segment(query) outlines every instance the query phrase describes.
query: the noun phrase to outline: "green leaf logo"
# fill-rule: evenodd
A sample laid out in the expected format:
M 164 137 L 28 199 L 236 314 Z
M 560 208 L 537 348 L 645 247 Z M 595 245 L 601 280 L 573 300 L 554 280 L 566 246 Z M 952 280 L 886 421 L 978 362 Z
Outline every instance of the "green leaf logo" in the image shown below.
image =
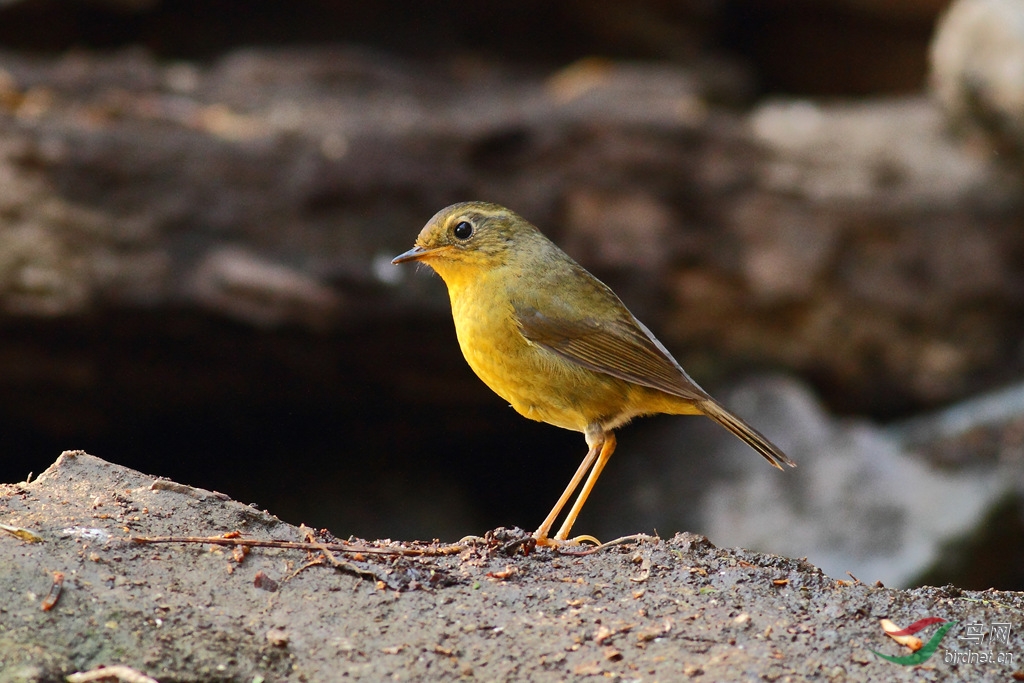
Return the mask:
M 917 651 L 909 655 L 900 657 L 892 656 L 883 654 L 874 650 L 869 650 L 879 657 L 896 664 L 907 666 L 915 666 L 923 663 L 929 659 L 937 650 L 943 638 L 950 629 L 958 623 L 958 621 L 949 621 L 944 623 L 934 635 Z M 930 623 L 937 623 L 933 621 Z

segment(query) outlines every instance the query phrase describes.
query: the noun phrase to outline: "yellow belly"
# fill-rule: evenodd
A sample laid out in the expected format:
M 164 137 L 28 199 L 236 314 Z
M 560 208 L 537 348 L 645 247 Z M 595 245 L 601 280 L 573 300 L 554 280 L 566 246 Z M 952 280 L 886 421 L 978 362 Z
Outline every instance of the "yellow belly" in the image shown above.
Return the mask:
M 535 345 L 524 338 L 515 323 L 511 304 L 504 300 L 485 303 L 473 300 L 450 287 L 453 316 L 460 346 L 467 363 L 486 385 L 511 404 L 514 409 L 525 417 L 576 431 L 585 431 L 590 419 L 572 387 L 584 380 L 562 366 L 566 363 L 547 350 Z

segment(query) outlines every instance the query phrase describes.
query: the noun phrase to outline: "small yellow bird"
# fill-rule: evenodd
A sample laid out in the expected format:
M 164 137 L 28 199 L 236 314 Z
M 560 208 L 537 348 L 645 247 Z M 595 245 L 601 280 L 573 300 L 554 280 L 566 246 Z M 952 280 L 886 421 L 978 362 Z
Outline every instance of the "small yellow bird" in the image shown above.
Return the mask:
M 459 344 L 468 363 L 481 380 L 524 417 L 583 433 L 590 450 L 549 515 L 533 535 L 538 545 L 556 546 L 567 541 L 570 529 L 616 445 L 613 431 L 637 416 L 659 414 L 705 414 L 746 442 L 774 466 L 796 466 L 778 447 L 715 401 L 691 379 L 653 334 L 629 312 L 612 290 L 580 266 L 526 220 L 502 206 L 484 202 L 464 202 L 442 209 L 421 230 L 412 249 L 392 259 L 394 264 L 419 260 L 434 269 L 447 285 Z M 587 480 L 554 538 L 548 537 L 551 527 L 589 469 Z

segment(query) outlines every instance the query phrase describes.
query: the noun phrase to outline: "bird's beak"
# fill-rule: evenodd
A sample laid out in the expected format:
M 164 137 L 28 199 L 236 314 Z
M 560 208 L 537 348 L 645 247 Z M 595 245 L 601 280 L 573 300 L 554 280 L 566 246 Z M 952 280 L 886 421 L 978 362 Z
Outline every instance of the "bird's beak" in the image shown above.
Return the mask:
M 429 251 L 419 246 L 414 246 L 414 247 L 392 259 L 392 264 L 398 264 L 410 261 L 418 260 L 428 253 Z
M 419 261 L 428 257 L 443 248 L 429 249 L 418 245 L 392 259 L 392 264 L 398 264 L 411 261 Z

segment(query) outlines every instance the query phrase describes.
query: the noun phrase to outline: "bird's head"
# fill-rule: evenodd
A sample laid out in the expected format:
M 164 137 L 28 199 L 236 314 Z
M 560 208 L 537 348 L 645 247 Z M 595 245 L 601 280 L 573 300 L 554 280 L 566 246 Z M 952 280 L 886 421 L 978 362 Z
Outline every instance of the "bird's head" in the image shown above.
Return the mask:
M 419 234 L 412 249 L 394 258 L 392 263 L 398 264 L 409 261 L 419 261 L 432 267 L 442 278 L 450 283 L 453 278 L 470 277 L 482 269 L 491 269 L 509 262 L 523 251 L 521 247 L 536 240 L 546 241 L 534 226 L 512 211 L 496 204 L 474 201 L 455 204 L 441 210 L 430 219 Z

